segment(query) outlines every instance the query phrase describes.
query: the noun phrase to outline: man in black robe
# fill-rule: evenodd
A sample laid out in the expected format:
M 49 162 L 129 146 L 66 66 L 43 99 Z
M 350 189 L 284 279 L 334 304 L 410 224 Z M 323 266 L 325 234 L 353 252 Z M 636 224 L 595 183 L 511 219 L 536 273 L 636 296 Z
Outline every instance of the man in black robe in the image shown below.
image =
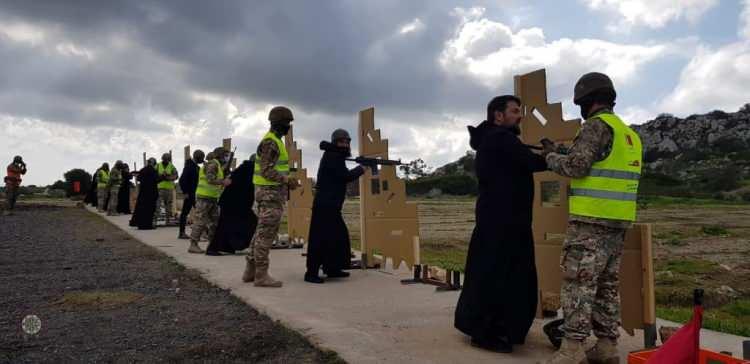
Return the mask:
M 182 173 L 179 178 L 179 182 L 180 188 L 184 196 L 184 199 L 179 220 L 179 230 L 178 239 L 189 239 L 189 236 L 185 232 L 188 215 L 196 203 L 196 192 L 199 176 L 199 164 L 203 163 L 205 156 L 204 152 L 200 150 L 196 150 L 193 154 L 193 158 L 185 161 Z
M 331 135 L 331 142 L 323 141 L 319 144 L 324 153 L 320 162 L 317 176 L 316 191 L 313 203 L 311 221 L 308 240 L 307 263 L 307 271 L 304 276 L 304 280 L 311 283 L 324 283 L 323 279 L 319 277 L 319 271 L 321 267 L 328 278 L 339 278 L 348 277 L 349 273 L 343 270 L 350 269 L 351 259 L 351 247 L 348 230 L 342 216 L 342 209 L 345 198 L 347 184 L 359 178 L 364 172 L 364 168 L 360 166 L 350 170 L 346 166 L 346 158 L 351 156 L 350 145 L 351 138 L 346 130 L 338 129 Z
M 146 230 L 155 229 L 154 216 L 156 209 L 156 204 L 158 196 L 158 187 L 157 189 L 158 178 L 155 166 L 157 162 L 155 158 L 150 158 L 146 166 L 139 171 L 137 178 L 139 185 L 139 190 L 134 213 L 130 221 L 130 226 L 135 226 L 142 230 Z
M 519 124 L 522 117 L 520 100 L 513 95 L 495 97 L 487 106 L 487 119 L 477 127 L 469 127 L 471 147 L 477 151 L 475 167 L 479 190 L 479 195 L 476 204 L 476 225 L 472 235 L 467 258 L 464 284 L 455 313 L 455 328 L 472 337 L 472 345 L 492 351 L 507 353 L 512 352 L 512 345 L 523 344 L 534 318 L 537 306 L 537 281 L 532 231 L 532 206 L 534 195 L 533 173 L 546 170 L 544 158 L 532 152 L 519 141 L 520 128 Z
M 130 203 L 130 196 L 132 184 L 131 180 L 132 176 L 128 164 L 122 162 L 121 169 L 122 180 L 118 194 L 118 199 L 116 212 L 122 214 L 131 214 Z
M 236 169 L 230 175 L 231 184 L 225 187 L 219 200 L 220 214 L 216 231 L 212 240 L 206 250 L 206 255 L 218 256 L 222 253 L 234 253 L 247 248 L 256 230 L 258 219 L 252 209 L 254 201 L 254 185 L 252 180 L 254 171 L 255 156 L 253 155 L 249 160 L 245 161 Z
M 100 169 L 98 167 L 93 174 L 91 183 L 90 188 L 83 202 L 89 204 L 93 207 L 97 207 L 98 202 L 97 195 L 97 177 L 99 174 Z

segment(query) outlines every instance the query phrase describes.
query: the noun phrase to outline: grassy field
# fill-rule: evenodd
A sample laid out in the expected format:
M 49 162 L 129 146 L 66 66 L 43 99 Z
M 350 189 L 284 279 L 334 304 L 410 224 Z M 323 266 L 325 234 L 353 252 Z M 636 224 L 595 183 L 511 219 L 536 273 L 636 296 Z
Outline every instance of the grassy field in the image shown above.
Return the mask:
M 653 224 L 656 279 L 656 298 L 659 317 L 680 322 L 689 318 L 692 311 L 692 290 L 699 287 L 706 289 L 706 328 L 748 336 L 750 331 L 750 205 L 713 200 L 704 200 L 660 197 L 647 200 L 639 211 L 639 221 Z M 422 263 L 452 269 L 463 269 L 469 241 L 474 224 L 474 198 L 445 198 L 433 199 L 415 199 L 419 206 Z M 359 247 L 359 203 L 356 199 L 347 201 L 344 208 L 344 215 L 355 247 Z

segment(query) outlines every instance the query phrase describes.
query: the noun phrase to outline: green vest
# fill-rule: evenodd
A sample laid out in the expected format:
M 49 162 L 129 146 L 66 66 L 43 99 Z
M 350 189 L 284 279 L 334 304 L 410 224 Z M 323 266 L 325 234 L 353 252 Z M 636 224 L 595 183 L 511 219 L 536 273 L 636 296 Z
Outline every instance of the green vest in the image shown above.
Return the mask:
M 596 116 L 611 127 L 613 133 L 612 150 L 606 159 L 594 163 L 587 177 L 572 179 L 569 201 L 569 209 L 571 214 L 588 217 L 627 221 L 636 221 L 637 194 L 642 165 L 642 147 L 640 137 L 618 117 L 610 113 L 603 113 Z
M 106 171 L 100 168 L 97 181 L 97 187 L 102 188 L 106 187 L 109 181 L 109 172 Z
M 214 199 L 218 200 L 223 190 L 223 186 L 209 183 L 205 172 L 206 165 L 209 163 L 216 163 L 218 167 L 218 173 L 217 177 L 222 180 L 224 177 L 223 171 L 220 164 L 217 160 L 212 160 L 204 163 L 204 165 L 200 168 L 199 173 L 199 178 L 198 185 L 196 191 L 196 196 L 202 198 Z
M 279 157 L 274 166 L 274 169 L 279 173 L 283 175 L 289 175 L 289 171 L 288 154 L 284 144 L 274 133 L 269 131 L 263 138 L 261 141 L 268 139 L 274 140 L 280 152 Z M 280 183 L 266 179 L 261 174 L 260 157 L 258 156 L 254 165 L 253 183 L 257 186 L 278 186 Z
M 157 163 L 157 174 L 160 176 L 170 175 L 176 171 L 176 169 L 172 163 L 170 162 L 165 168 L 162 163 Z M 164 180 L 166 181 L 159 182 L 157 186 L 159 190 L 160 189 L 175 189 L 175 185 L 173 181 L 168 181 Z

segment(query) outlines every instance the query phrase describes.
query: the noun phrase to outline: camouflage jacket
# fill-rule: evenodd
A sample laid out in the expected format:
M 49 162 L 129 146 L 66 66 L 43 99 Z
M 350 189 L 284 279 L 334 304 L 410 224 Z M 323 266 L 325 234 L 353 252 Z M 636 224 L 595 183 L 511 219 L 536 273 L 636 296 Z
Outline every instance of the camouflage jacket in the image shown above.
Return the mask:
M 287 184 L 287 177 L 276 171 L 274 167 L 280 156 L 280 151 L 276 143 L 270 139 L 263 139 L 258 147 L 256 158 L 256 163 L 260 163 L 260 173 L 265 179 L 283 184 Z
M 606 159 L 611 151 L 614 132 L 604 121 L 596 116 L 603 113 L 613 113 L 610 109 L 605 108 L 598 111 L 585 121 L 582 126 L 567 154 L 551 153 L 547 154 L 546 161 L 549 169 L 563 176 L 574 178 L 581 178 L 588 175 L 594 163 Z M 630 227 L 630 222 L 606 219 L 581 216 L 570 214 L 570 220 L 601 225 L 614 228 L 626 228 Z
M 108 184 L 109 187 L 115 188 L 119 188 L 121 184 L 122 180 L 122 176 L 121 171 L 117 168 L 112 168 L 110 172 Z

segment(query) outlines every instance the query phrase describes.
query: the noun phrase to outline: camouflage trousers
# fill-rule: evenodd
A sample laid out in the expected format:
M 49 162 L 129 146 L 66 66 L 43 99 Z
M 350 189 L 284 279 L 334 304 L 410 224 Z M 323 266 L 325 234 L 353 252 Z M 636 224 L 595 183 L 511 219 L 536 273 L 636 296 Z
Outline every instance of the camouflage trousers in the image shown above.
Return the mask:
M 193 223 L 190 238 L 191 242 L 198 242 L 205 231 L 209 244 L 213 239 L 219 217 L 219 210 L 218 201 L 214 199 L 208 199 L 197 197 L 193 215 Z
M 14 210 L 15 206 L 18 196 L 19 190 L 19 186 L 15 184 L 11 183 L 5 183 L 5 192 L 7 203 L 7 210 Z
M 562 277 L 561 302 L 564 318 L 562 329 L 567 339 L 582 340 L 587 338 L 592 330 L 597 338 L 618 338 L 620 322 L 619 271 L 624 242 L 625 229 L 607 227 L 600 225 L 571 221 L 568 226 L 561 256 Z
M 173 189 L 159 189 L 158 192 L 157 208 L 157 212 L 159 211 L 159 207 L 164 206 L 166 215 L 166 219 L 169 220 L 173 215 Z
M 273 242 L 277 237 L 282 216 L 284 209 L 284 189 L 281 187 L 266 187 L 256 186 L 255 195 L 255 199 L 257 206 L 258 224 L 254 235 L 249 247 L 249 252 L 246 258 L 249 261 L 255 261 L 256 267 L 265 268 L 269 267 L 269 254 Z
M 107 203 L 109 196 L 109 188 L 107 187 L 97 187 L 97 209 L 100 213 L 105 211 L 105 206 Z
M 118 201 L 118 197 L 120 186 L 113 186 L 109 187 L 109 202 L 107 210 L 108 215 L 113 215 L 117 213 Z

